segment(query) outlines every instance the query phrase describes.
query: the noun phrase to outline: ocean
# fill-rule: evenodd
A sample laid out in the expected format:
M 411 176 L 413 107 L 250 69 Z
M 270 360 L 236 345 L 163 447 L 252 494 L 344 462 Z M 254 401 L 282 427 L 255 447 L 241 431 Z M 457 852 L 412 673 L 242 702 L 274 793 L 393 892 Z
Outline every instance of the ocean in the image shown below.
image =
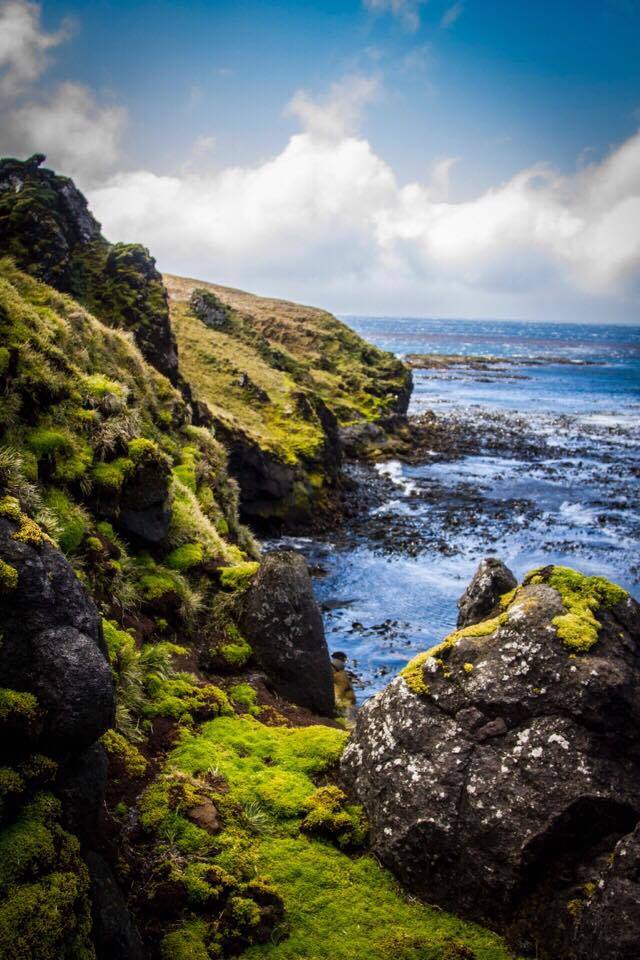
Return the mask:
M 510 361 L 504 367 L 415 370 L 410 415 L 432 412 L 480 439 L 478 450 L 457 459 L 427 456 L 423 462 L 409 466 L 395 461 L 377 467 L 386 480 L 390 494 L 371 510 L 370 524 L 362 523 L 329 540 L 296 540 L 314 568 L 316 593 L 324 611 L 329 648 L 344 650 L 357 677 L 360 702 L 382 688 L 415 653 L 438 642 L 455 627 L 458 600 L 482 556 L 499 556 L 519 579 L 530 569 L 551 563 L 570 565 L 586 573 L 605 575 L 640 597 L 640 327 L 479 321 L 346 317 L 345 322 L 370 341 L 403 357 L 408 354 L 491 355 Z M 371 537 L 374 522 L 399 536 Z

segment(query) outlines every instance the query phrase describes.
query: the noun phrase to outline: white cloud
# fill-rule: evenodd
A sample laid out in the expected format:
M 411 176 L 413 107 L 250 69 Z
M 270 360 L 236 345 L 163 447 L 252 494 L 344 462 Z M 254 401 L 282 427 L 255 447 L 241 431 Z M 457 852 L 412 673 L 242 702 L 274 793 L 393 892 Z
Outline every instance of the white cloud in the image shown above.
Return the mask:
M 377 78 L 354 74 L 333 85 L 325 99 L 298 90 L 286 109 L 302 126 L 273 157 L 251 166 L 215 167 L 215 139 L 208 134 L 194 142 L 174 176 L 162 176 L 151 170 L 123 171 L 119 147 L 127 117 L 124 107 L 101 103 L 88 88 L 70 81 L 40 92 L 38 82 L 50 49 L 62 40 L 62 34 L 45 34 L 40 27 L 39 7 L 24 1 L 0 2 L 0 23 L 9 22 L 26 59 L 22 65 L 0 40 L 0 81 L 5 95 L 0 126 L 0 153 L 11 154 L 47 153 L 49 164 L 78 179 L 111 240 L 139 241 L 150 247 L 163 269 L 353 311 L 448 315 L 539 316 L 560 319 L 631 317 L 640 297 L 640 131 L 600 161 L 579 157 L 575 174 L 567 175 L 537 164 L 465 202 L 451 201 L 448 186 L 454 158 L 442 157 L 421 181 L 402 184 L 392 169 L 357 132 L 362 110 L 381 91 Z M 376 1 L 376 9 L 417 9 L 417 5 Z
M 314 123 L 311 131 L 294 135 L 279 154 L 257 166 L 228 168 L 204 174 L 164 178 L 147 171 L 120 174 L 89 195 L 96 213 L 111 238 L 146 242 L 166 269 L 353 310 L 441 312 L 462 314 L 520 315 L 554 307 L 567 319 L 566 304 L 611 303 L 618 297 L 631 296 L 640 271 L 640 132 L 605 159 L 567 177 L 545 166 L 535 166 L 468 201 L 456 203 L 447 199 L 452 157 L 439 161 L 426 181 L 403 185 L 366 140 L 350 136 L 317 137 Z
M 72 23 L 65 21 L 57 32 L 49 34 L 43 30 L 40 22 L 41 8 L 39 4 L 17 0 L 6 0 L 0 4 L 0 94 L 4 97 L 17 95 L 40 76 L 48 64 L 47 51 L 57 46 L 69 37 Z
M 119 156 L 119 142 L 128 116 L 122 107 L 99 104 L 87 88 L 75 83 L 65 82 L 56 87 L 49 97 L 27 101 L 14 108 L 3 120 L 2 139 L 3 153 L 22 156 L 35 152 L 46 153 L 49 163 L 72 177 L 78 177 L 83 184 L 91 184 L 108 172 L 112 171 Z
M 464 3 L 459 1 L 446 9 L 440 21 L 442 27 L 446 29 L 454 24 L 461 16 L 464 10 Z
M 50 164 L 79 179 L 81 185 L 88 186 L 113 170 L 120 155 L 120 141 L 127 119 L 127 112 L 123 107 L 99 103 L 89 88 L 77 83 L 63 82 L 52 89 L 38 90 L 37 82 L 49 65 L 48 52 L 69 37 L 70 25 L 66 20 L 55 34 L 46 33 L 41 25 L 41 6 L 24 0 L 6 0 L 0 3 L 0 93 L 4 101 L 0 130 L 0 150 L 3 155 L 25 156 L 35 152 L 45 153 Z
M 379 90 L 379 82 L 375 78 L 358 74 L 353 74 L 332 85 L 328 96 L 320 101 L 313 99 L 307 91 L 301 90 L 296 92 L 286 108 L 286 113 L 298 118 L 304 130 L 316 137 L 331 139 L 339 139 L 357 130 L 364 106 L 375 97 Z
M 363 0 L 364 6 L 372 13 L 377 14 L 390 13 L 398 18 L 406 29 L 414 33 L 420 26 L 420 7 L 425 4 L 428 0 Z

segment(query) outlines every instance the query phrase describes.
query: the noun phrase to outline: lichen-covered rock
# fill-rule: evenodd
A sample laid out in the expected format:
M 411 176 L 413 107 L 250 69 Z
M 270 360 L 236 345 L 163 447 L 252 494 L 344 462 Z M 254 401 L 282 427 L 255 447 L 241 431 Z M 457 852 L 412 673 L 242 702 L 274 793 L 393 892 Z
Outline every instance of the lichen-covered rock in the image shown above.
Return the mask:
M 502 596 L 511 591 L 517 586 L 517 581 L 507 566 L 499 558 L 489 557 L 481 561 L 469 585 L 458 602 L 459 612 L 457 622 L 459 628 L 474 624 L 488 617 L 498 604 Z
M 333 676 L 321 614 L 315 598 L 306 562 L 302 556 L 292 551 L 277 551 L 267 556 L 261 566 L 255 579 L 243 597 L 239 623 L 242 634 L 250 643 L 258 661 L 267 674 L 275 690 L 287 699 L 325 716 L 331 716 L 335 711 Z
M 457 631 L 438 646 L 416 658 L 388 688 L 363 706 L 342 764 L 343 777 L 368 814 L 375 851 L 411 890 L 434 902 L 510 931 L 518 949 L 544 957 L 571 956 L 573 929 L 571 906 L 583 884 L 599 875 L 603 858 L 640 818 L 640 606 L 615 585 L 562 568 L 549 567 L 530 575 L 495 617 Z
M 582 897 L 575 901 L 574 909 L 577 916 L 576 953 L 578 960 L 592 960 L 599 957 L 608 960 L 636 960 L 640 946 L 640 825 L 633 832 L 622 839 L 616 847 L 610 863 L 599 881 L 587 884 Z
M 0 515 L 0 557 L 17 571 L 17 585 L 11 591 L 0 594 L 0 629 L 3 639 L 0 648 L 1 686 L 34 695 L 45 718 L 40 734 L 40 742 L 56 755 L 71 752 L 78 753 L 95 741 L 112 722 L 114 711 L 114 690 L 97 610 L 62 554 L 44 538 L 38 539 L 36 527 Z M 21 745 L 15 741 L 6 747 L 21 749 Z

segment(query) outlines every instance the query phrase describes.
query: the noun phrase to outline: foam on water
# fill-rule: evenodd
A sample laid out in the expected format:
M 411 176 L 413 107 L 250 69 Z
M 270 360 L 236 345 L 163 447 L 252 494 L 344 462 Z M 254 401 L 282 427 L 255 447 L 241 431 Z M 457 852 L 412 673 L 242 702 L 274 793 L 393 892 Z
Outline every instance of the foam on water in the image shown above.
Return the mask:
M 557 562 L 611 578 L 640 597 L 640 515 L 638 511 L 640 464 L 640 328 L 485 322 L 349 318 L 351 325 L 374 343 L 398 353 L 490 354 L 506 357 L 553 357 L 576 362 L 503 367 L 503 373 L 441 370 L 415 371 L 412 413 L 433 409 L 439 416 L 477 425 L 479 435 L 505 424 L 531 441 L 531 452 L 484 450 L 482 454 L 446 462 L 431 457 L 411 468 L 396 461 L 377 466 L 378 473 L 391 481 L 396 491 L 376 510 L 379 520 L 390 528 L 398 521 L 414 532 L 414 541 L 392 553 L 358 536 L 336 544 L 298 541 L 298 545 L 326 574 L 315 581 L 318 598 L 326 606 L 325 621 L 330 647 L 344 650 L 361 679 L 360 700 L 383 687 L 413 654 L 440 641 L 456 625 L 456 603 L 483 555 L 499 555 L 519 578 L 536 566 Z

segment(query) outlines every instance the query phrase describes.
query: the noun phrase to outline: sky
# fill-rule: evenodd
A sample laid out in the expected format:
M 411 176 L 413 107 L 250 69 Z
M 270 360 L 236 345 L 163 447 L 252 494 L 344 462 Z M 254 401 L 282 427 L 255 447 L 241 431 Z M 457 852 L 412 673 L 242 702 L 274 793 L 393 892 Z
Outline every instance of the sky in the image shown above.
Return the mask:
M 297 0 L 176 3 L 91 0 L 0 0 L 0 153 L 7 157 L 46 153 L 47 165 L 76 179 L 110 240 L 145 243 L 163 270 L 323 306 L 337 313 L 640 323 L 640 0 Z

